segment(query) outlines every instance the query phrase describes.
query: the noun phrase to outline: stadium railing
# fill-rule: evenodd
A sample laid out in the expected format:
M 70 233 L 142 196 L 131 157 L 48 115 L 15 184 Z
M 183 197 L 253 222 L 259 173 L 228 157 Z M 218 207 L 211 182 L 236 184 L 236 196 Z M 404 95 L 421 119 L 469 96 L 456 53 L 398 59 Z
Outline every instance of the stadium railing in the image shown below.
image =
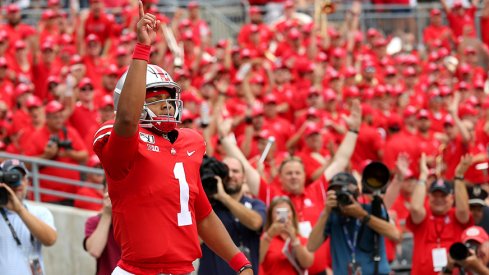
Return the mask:
M 102 206 L 102 200 L 94 198 L 50 189 L 42 188 L 40 186 L 40 180 L 47 180 L 62 184 L 71 185 L 81 187 L 86 187 L 102 191 L 103 187 L 101 184 L 96 184 L 81 180 L 80 181 L 53 176 L 40 173 L 41 167 L 50 167 L 58 169 L 64 169 L 77 171 L 81 173 L 81 178 L 85 177 L 87 173 L 104 174 L 102 169 L 96 169 L 81 165 L 73 165 L 60 162 L 22 155 L 12 154 L 4 152 L 0 152 L 0 159 L 17 159 L 24 162 L 27 166 L 30 172 L 31 182 L 31 186 L 28 186 L 28 195 L 32 195 L 32 199 L 37 202 L 41 202 L 41 194 L 54 195 L 67 199 L 80 200 L 95 203 L 100 203 Z

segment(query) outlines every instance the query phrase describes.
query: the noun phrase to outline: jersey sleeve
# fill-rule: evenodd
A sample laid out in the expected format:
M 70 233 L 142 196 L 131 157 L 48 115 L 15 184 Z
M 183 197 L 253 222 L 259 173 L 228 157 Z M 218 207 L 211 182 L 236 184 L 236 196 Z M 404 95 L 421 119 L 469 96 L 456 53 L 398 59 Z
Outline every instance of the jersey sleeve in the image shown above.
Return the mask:
M 122 137 L 116 134 L 113 130 L 114 122 L 110 121 L 103 124 L 95 134 L 93 142 L 93 149 L 99 158 L 106 173 L 109 177 L 115 180 L 123 179 L 129 172 L 138 151 L 138 133 L 136 132 L 133 136 L 127 137 Z

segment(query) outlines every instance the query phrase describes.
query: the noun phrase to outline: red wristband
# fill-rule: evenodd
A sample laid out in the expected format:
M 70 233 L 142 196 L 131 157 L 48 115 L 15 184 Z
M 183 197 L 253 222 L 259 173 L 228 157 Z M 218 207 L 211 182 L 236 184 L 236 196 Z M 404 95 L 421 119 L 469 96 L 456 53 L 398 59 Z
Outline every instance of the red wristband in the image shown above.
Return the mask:
M 234 271 L 239 272 L 239 271 L 243 266 L 247 265 L 251 265 L 251 264 L 244 254 L 245 253 L 239 252 L 228 262 L 229 265 Z
M 149 59 L 151 50 L 151 46 L 149 45 L 142 44 L 138 42 L 135 47 L 134 50 L 132 59 L 144 60 L 149 63 Z

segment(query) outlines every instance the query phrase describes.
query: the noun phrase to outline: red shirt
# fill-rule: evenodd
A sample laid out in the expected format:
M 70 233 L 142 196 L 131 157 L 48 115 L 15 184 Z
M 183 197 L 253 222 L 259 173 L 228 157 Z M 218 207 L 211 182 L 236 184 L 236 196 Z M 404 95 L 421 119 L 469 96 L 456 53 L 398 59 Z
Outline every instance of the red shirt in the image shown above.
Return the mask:
M 409 167 L 415 176 L 419 172 L 418 160 L 421 156 L 421 152 L 419 146 L 416 136 L 411 134 L 406 131 L 404 131 L 394 135 L 387 140 L 385 144 L 384 151 L 384 156 L 383 160 L 386 165 L 390 169 L 394 169 L 395 167 L 398 156 L 401 153 L 407 153 L 411 161 Z
M 77 195 L 85 197 L 93 198 L 102 200 L 103 198 L 103 194 L 98 190 L 94 190 L 96 189 L 86 187 L 82 187 L 77 191 Z M 100 203 L 90 202 L 78 199 L 74 201 L 74 206 L 78 208 L 82 208 L 82 209 L 98 211 L 102 209 L 103 205 Z
M 481 31 L 481 38 L 483 43 L 488 47 L 489 47 L 489 32 L 486 30 L 489 30 L 489 16 L 485 17 L 481 17 L 480 20 L 480 29 L 485 31 Z
M 144 128 L 139 128 L 138 132 L 130 137 L 120 137 L 112 130 L 113 120 L 104 124 L 94 136 L 94 151 L 99 157 L 105 170 L 113 212 L 114 235 L 122 250 L 121 260 L 118 265 L 129 272 L 144 275 L 152 275 L 156 273 L 187 273 L 193 271 L 192 261 L 202 256 L 196 224 L 207 217 L 213 211 L 202 187 L 199 171 L 205 149 L 204 139 L 194 130 L 182 128 L 178 130 L 178 137 L 174 144 Z
M 441 144 L 439 140 L 437 140 L 434 136 L 434 132 L 429 132 L 427 137 L 424 136 L 419 133 L 417 135 L 418 142 L 421 152 L 426 154 L 426 156 L 433 157 L 437 156 L 439 153 L 439 149 Z
M 474 37 L 476 36 L 475 29 L 475 14 L 477 10 L 478 9 L 474 6 L 469 7 L 471 8 L 465 9 L 465 10 L 463 15 L 459 15 L 454 13 L 450 11 L 447 15 L 447 20 L 448 18 L 449 25 L 453 32 L 456 38 L 462 36 L 464 28 L 467 26 L 471 26 L 471 31 L 469 32 L 469 36 Z
M 13 54 L 15 51 L 15 47 L 13 47 L 16 41 L 21 40 L 26 40 L 28 37 L 36 34 L 36 29 L 31 26 L 27 24 L 21 23 L 17 24 L 19 25 L 14 26 L 7 24 L 0 25 L 0 30 L 5 30 L 7 33 L 8 41 L 9 45 L 8 50 L 7 50 L 9 54 Z
M 48 130 L 47 126 L 45 126 L 32 134 L 29 141 L 26 145 L 25 152 L 27 156 L 38 156 L 42 154 L 46 145 L 47 144 L 52 133 Z M 40 173 L 44 175 L 48 175 L 75 180 L 80 180 L 80 173 L 77 171 L 52 167 L 44 167 L 40 169 Z M 62 141 L 67 139 L 72 141 L 72 146 L 74 150 L 79 151 L 86 150 L 84 143 L 74 128 L 66 127 L 66 132 L 67 136 L 66 137 L 61 129 L 57 134 Z M 77 186 L 46 180 L 40 180 L 40 187 L 47 189 L 66 192 L 76 194 L 78 188 Z M 46 202 L 54 202 L 62 200 L 64 198 L 53 195 L 41 194 L 41 201 Z M 56 156 L 53 160 L 75 165 L 80 165 L 69 157 L 60 157 Z M 64 150 L 63 148 L 58 150 Z
M 470 148 L 469 144 L 465 144 L 462 140 L 462 138 L 459 134 L 454 140 L 449 141 L 445 148 L 443 152 L 443 160 L 446 168 L 445 173 L 445 178 L 448 180 L 452 180 L 455 174 L 455 170 L 462 156 L 469 153 Z
M 437 40 L 441 40 L 442 42 L 443 47 L 447 49 L 451 49 L 450 44 L 450 39 L 451 35 L 446 35 L 447 32 L 451 34 L 451 31 L 449 27 L 441 25 L 439 26 L 429 25 L 424 29 L 423 36 L 424 41 L 426 44 L 430 44 L 434 42 L 433 41 Z
M 379 161 L 379 157 L 378 153 L 382 150 L 384 146 L 384 142 L 380 133 L 377 129 L 371 126 L 362 123 L 360 128 L 356 146 L 351 160 L 354 169 L 360 172 L 362 164 L 367 160 L 375 161 Z
M 264 117 L 264 125 L 267 125 L 267 128 L 272 130 L 276 135 L 275 137 L 276 147 L 278 151 L 287 151 L 286 144 L 287 140 L 293 135 L 293 127 L 291 123 L 287 120 L 277 116 L 274 118 L 270 118 Z
M 84 141 L 88 133 L 89 135 L 89 130 L 94 126 L 98 124 L 97 122 L 98 114 L 98 110 L 94 109 L 90 110 L 90 109 L 82 105 L 79 101 L 75 107 L 72 114 L 69 119 L 70 125 L 76 129 Z
M 61 69 L 61 65 L 59 61 L 60 60 L 56 60 L 50 64 L 46 64 L 41 61 L 33 66 L 32 70 L 32 74 L 33 83 L 35 87 L 34 94 L 44 101 L 47 101 L 48 97 L 48 91 L 47 78 L 51 75 L 57 75 Z
M 407 228 L 413 233 L 414 241 L 414 246 L 413 250 L 417 253 L 413 253 L 411 274 L 435 275 L 440 273 L 434 271 L 432 255 L 432 250 L 439 247 L 446 248 L 448 253 L 448 248 L 455 242 L 460 242 L 461 236 L 464 229 L 474 224 L 472 216 L 466 224 L 462 224 L 456 219 L 455 212 L 455 208 L 451 208 L 447 214 L 443 216 L 434 216 L 428 206 L 426 212 L 426 216 L 422 222 L 418 224 L 413 223 L 409 215 L 407 219 Z M 439 238 L 439 244 L 436 242 Z
M 277 185 L 271 184 L 267 184 L 261 179 L 259 190 L 258 198 L 264 202 L 268 206 L 273 198 L 277 196 L 281 196 L 285 195 L 289 197 L 296 210 L 299 223 L 309 223 L 312 229 L 320 215 L 321 211 L 323 210 L 326 198 L 327 183 L 323 176 L 320 179 L 306 187 L 301 195 L 295 195 L 287 192 Z M 314 263 L 309 269 L 310 274 L 318 273 L 325 270 L 327 262 L 327 246 L 325 241 L 321 246 L 314 254 Z
M 261 264 L 263 271 L 267 274 L 293 275 L 297 275 L 298 273 L 289 261 L 285 255 L 282 251 L 285 245 L 285 241 L 279 236 L 273 238 L 270 242 L 269 247 Z M 305 246 L 307 243 L 307 239 L 299 236 L 297 238 L 300 240 L 301 244 Z M 292 248 L 289 243 L 289 251 L 292 252 Z
M 85 22 L 85 37 L 89 35 L 90 34 L 96 34 L 102 43 L 105 43 L 108 38 L 110 38 L 110 34 L 111 36 L 113 22 L 104 14 L 100 14 L 100 15 L 97 19 L 91 12 Z

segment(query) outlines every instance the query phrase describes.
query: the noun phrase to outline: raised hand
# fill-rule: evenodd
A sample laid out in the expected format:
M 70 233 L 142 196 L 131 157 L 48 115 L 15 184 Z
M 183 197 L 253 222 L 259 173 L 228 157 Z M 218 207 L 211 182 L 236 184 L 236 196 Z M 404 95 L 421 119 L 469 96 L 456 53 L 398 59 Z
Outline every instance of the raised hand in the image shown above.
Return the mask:
M 464 178 L 463 177 L 465 173 L 472 163 L 472 155 L 468 154 L 462 156 L 459 163 L 456 168 L 455 172 L 455 176 Z
M 137 23 L 137 39 L 139 43 L 147 45 L 151 45 L 155 39 L 156 34 L 160 27 L 160 21 L 156 19 L 155 15 L 149 13 L 145 13 L 144 10 L 143 5 L 141 0 L 139 0 L 139 20 Z
M 411 172 L 409 168 L 410 161 L 409 159 L 409 155 L 406 153 L 400 153 L 396 161 L 396 168 L 398 175 L 402 178 L 406 178 Z
M 426 180 L 428 178 L 429 174 L 429 169 L 427 164 L 426 155 L 425 153 L 422 153 L 419 164 L 420 166 L 420 177 L 418 177 L 422 180 Z
M 344 121 L 346 122 L 350 130 L 358 131 L 360 127 L 362 118 L 360 101 L 358 100 L 354 100 L 352 104 L 350 116 L 343 116 Z

